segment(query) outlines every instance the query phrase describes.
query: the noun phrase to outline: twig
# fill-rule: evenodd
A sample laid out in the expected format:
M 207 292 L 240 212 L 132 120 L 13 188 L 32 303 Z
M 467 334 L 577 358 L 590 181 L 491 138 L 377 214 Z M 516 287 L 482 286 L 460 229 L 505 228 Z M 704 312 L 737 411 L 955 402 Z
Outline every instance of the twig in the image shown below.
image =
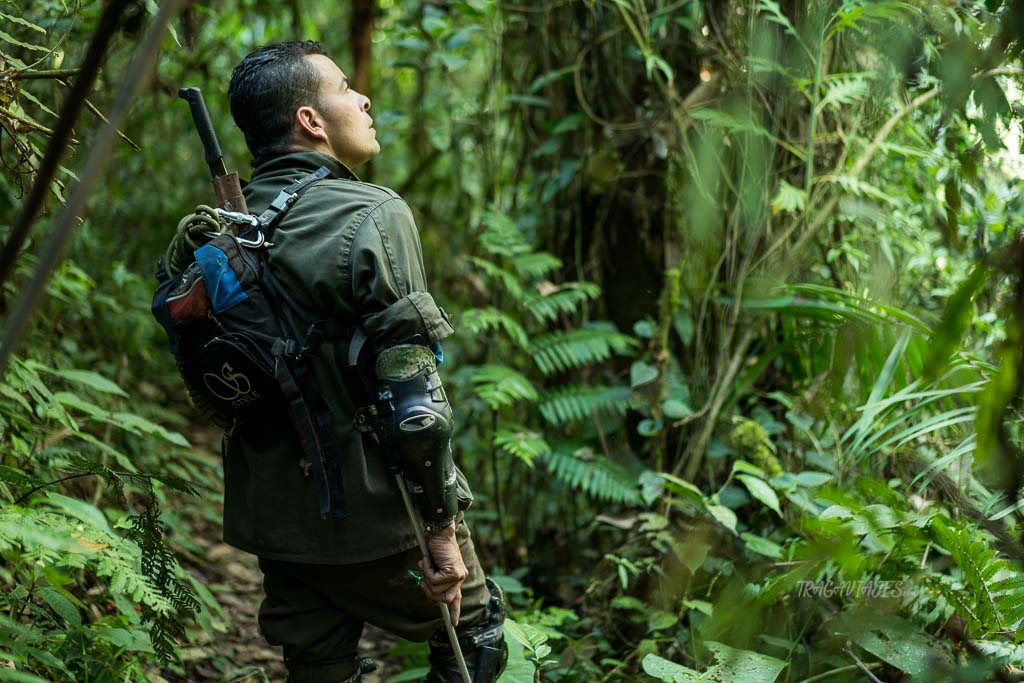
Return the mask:
M 686 469 L 683 477 L 688 480 L 693 480 L 696 476 L 703 461 L 706 448 L 712 434 L 720 412 L 728 395 L 733 381 L 738 373 L 744 357 L 751 342 L 754 334 L 752 329 L 748 328 L 738 343 L 725 373 L 718 382 L 709 403 L 710 407 L 707 418 L 702 426 L 697 438 L 691 442 L 684 455 L 675 465 L 672 473 L 678 476 L 686 462 Z
M 53 135 L 53 130 L 49 128 L 15 113 L 4 107 L 0 107 L 0 114 L 20 123 L 24 126 L 36 131 L 49 135 Z
M 23 335 L 41 299 L 53 271 L 61 261 L 66 245 L 81 214 L 85 211 L 90 194 L 103 175 L 108 163 L 111 150 L 115 143 L 116 129 L 126 118 L 137 90 L 150 74 L 162 44 L 163 34 L 173 18 L 184 5 L 185 0 L 165 0 L 138 46 L 120 86 L 109 122 L 99 133 L 69 199 L 57 217 L 47 243 L 41 252 L 30 282 L 25 286 L 15 309 L 6 322 L 0 346 L 0 374 Z M 1 264 L 8 269 L 0 271 L 0 287 L 8 274 L 22 242 L 14 242 L 13 234 L 2 256 L 10 260 Z M 40 202 L 34 209 L 23 212 L 24 217 L 22 240 L 26 237 Z M 39 179 L 33 187 L 33 192 L 40 186 L 44 192 L 50 181 L 49 177 Z M 56 164 L 66 143 L 62 142 L 53 155 L 53 163 Z M 123 7 L 123 3 L 115 0 L 106 8 Z M 85 92 L 80 92 L 79 103 L 84 100 Z
M 96 116 L 103 122 L 109 124 L 109 120 L 105 116 L 89 99 L 84 99 L 85 106 Z M 117 135 L 131 147 L 136 151 L 141 152 L 143 151 L 141 147 L 120 130 L 116 129 Z
M 108 47 L 118 28 L 120 18 L 128 4 L 128 0 L 113 0 L 106 5 L 89 45 L 78 76 L 63 106 L 36 174 L 36 179 L 20 212 L 12 223 L 8 239 L 0 253 L 0 296 L 2 296 L 3 285 L 12 273 L 17 256 L 42 208 L 42 205 L 79 117 L 85 99 L 95 80 Z M 0 369 L 4 362 L 0 358 Z
M 798 682 L 799 683 L 814 683 L 818 681 L 829 680 L 835 675 L 859 669 L 863 669 L 864 665 L 869 669 L 881 668 L 881 663 L 873 662 L 873 663 L 859 666 L 857 664 L 849 665 L 831 670 L 826 672 L 809 677 Z
M 85 472 L 67 476 L 53 481 L 52 481 L 41 484 L 29 490 L 12 503 L 14 505 L 19 505 L 32 494 L 44 488 L 78 478 L 95 475 L 95 472 Z
M 873 683 L 882 683 L 882 681 L 875 676 L 871 671 L 870 668 L 861 661 L 852 650 L 847 648 L 843 650 L 854 660 L 856 667 L 860 669 L 868 678 Z

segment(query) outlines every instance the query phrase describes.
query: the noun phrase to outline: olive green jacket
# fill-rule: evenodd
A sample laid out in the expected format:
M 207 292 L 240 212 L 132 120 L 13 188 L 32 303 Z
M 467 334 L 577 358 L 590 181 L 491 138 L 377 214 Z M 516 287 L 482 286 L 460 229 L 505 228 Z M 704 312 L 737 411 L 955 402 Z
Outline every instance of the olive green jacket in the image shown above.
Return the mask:
M 332 174 L 306 190 L 276 226 L 267 255 L 272 273 L 302 307 L 320 317 L 360 323 L 376 351 L 401 343 L 431 344 L 453 334 L 453 329 L 427 290 L 418 230 L 407 204 L 392 190 L 360 181 L 341 163 L 325 153 L 301 152 L 276 157 L 258 166 L 244 191 L 251 213 L 261 213 L 285 186 L 324 165 Z M 225 496 L 224 535 L 226 543 L 263 557 L 293 562 L 339 564 L 368 561 L 407 550 L 417 544 L 385 455 L 380 448 L 353 429 L 354 406 L 338 369 L 345 356 L 345 343 L 330 341 L 322 344 L 312 366 L 326 402 L 335 416 L 335 440 L 341 449 L 341 465 L 348 516 L 342 519 L 320 519 L 313 478 L 306 476 L 300 464 L 303 455 L 294 432 L 285 424 L 271 432 L 234 427 L 224 437 Z

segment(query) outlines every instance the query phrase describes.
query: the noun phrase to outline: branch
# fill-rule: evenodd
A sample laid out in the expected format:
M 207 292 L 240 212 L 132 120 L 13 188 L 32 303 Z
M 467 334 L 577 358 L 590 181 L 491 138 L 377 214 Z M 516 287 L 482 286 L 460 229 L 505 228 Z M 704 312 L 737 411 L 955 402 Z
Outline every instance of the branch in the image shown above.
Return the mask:
M 15 71 L 7 76 L 13 80 L 28 80 L 51 79 L 65 80 L 78 75 L 82 69 L 76 68 L 72 69 L 36 70 Z

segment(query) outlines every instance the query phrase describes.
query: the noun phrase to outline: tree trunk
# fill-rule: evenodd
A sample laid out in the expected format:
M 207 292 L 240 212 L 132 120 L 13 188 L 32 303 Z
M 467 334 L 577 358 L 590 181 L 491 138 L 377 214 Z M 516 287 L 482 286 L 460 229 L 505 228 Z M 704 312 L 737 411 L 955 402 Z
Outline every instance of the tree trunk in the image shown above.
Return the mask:
M 376 0 L 354 0 L 352 6 L 350 40 L 353 61 L 352 65 L 351 84 L 354 89 L 363 94 L 369 95 L 369 78 L 372 55 L 372 35 L 376 10 Z

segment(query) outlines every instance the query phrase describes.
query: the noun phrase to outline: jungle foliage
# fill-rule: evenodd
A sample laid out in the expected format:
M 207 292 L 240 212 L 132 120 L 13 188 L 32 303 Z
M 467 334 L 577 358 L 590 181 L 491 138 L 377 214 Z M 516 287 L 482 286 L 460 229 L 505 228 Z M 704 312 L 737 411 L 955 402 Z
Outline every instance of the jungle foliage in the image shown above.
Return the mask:
M 347 72 L 350 44 L 365 69 L 383 153 L 359 174 L 402 193 L 418 218 L 432 292 L 454 316 L 459 333 L 446 344 L 446 379 L 459 421 L 455 454 L 477 493 L 470 519 L 484 564 L 501 582 L 511 603 L 509 681 L 1018 681 L 1024 667 L 1022 546 L 1024 275 L 1020 98 L 1024 4 L 1016 0 L 536 0 L 397 0 L 338 3 L 197 0 L 174 23 L 152 83 L 138 100 L 108 173 L 0 385 L 0 681 L 144 681 L 152 674 L 188 681 L 182 648 L 210 645 L 227 618 L 208 586 L 180 566 L 204 561 L 190 529 L 218 518 L 219 463 L 188 446 L 199 417 L 191 410 L 149 310 L 153 265 L 182 214 L 210 199 L 201 152 L 177 87 L 202 86 L 231 164 L 245 170 L 244 142 L 230 126 L 224 94 L 232 66 L 255 45 L 299 36 L 322 40 Z M 0 207 L 12 217 L 32 182 L 73 73 L 106 3 L 84 0 L 0 1 Z M 131 3 L 35 230 L 0 295 L 6 317 L 37 261 L 49 223 L 67 193 L 157 2 Z M 423 661 L 421 648 L 396 647 L 409 681 Z M 232 662 L 217 662 L 232 681 Z

